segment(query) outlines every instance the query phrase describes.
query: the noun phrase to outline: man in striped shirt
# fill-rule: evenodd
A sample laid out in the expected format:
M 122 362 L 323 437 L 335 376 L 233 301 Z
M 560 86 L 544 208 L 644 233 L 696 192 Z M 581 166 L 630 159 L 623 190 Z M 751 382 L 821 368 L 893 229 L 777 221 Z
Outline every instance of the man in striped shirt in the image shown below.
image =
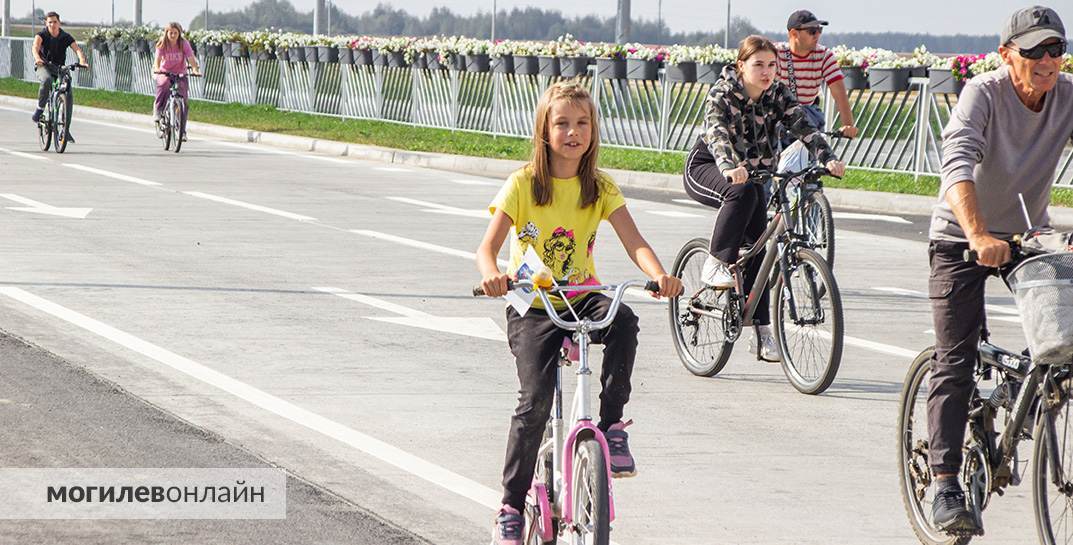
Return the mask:
M 821 84 L 826 83 L 837 106 L 844 136 L 854 138 L 858 135 L 844 82 L 844 77 L 831 52 L 818 44 L 822 29 L 829 22 L 819 20 L 808 10 L 799 10 L 790 15 L 787 25 L 790 42 L 778 44 L 779 53 L 777 57 L 778 67 L 777 77 L 795 93 L 799 102 L 819 129 L 824 130 L 824 115 L 817 105 Z

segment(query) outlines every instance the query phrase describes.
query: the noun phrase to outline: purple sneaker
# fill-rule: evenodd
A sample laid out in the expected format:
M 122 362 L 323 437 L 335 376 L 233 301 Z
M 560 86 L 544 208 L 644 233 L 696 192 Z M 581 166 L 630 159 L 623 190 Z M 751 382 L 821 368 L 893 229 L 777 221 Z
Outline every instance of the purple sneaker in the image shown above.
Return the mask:
M 618 422 L 612 425 L 604 434 L 608 444 L 610 455 L 610 467 L 613 478 L 634 477 L 637 473 L 635 463 L 628 446 L 628 434 L 624 429 L 634 423 L 631 419 L 625 422 Z
M 524 519 L 519 511 L 508 505 L 503 505 L 497 515 L 493 531 L 492 545 L 521 545 L 524 525 Z

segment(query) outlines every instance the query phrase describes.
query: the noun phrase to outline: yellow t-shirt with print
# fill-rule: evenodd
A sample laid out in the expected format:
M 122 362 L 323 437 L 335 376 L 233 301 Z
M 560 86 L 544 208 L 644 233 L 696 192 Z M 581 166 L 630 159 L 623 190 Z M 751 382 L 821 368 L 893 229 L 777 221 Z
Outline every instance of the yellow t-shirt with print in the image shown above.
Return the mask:
M 581 182 L 579 177 L 564 179 L 552 178 L 552 199 L 549 205 L 537 206 L 533 198 L 532 189 L 533 180 L 527 169 L 521 169 L 510 176 L 488 208 L 493 215 L 499 208 L 513 220 L 514 235 L 511 239 L 509 274 L 515 274 L 523 261 L 527 248 L 532 247 L 552 273 L 558 284 L 587 285 L 600 284 L 595 269 L 593 250 L 599 222 L 605 220 L 616 210 L 626 204 L 622 193 L 609 177 L 602 175 L 598 200 L 587 208 L 580 208 Z M 561 310 L 566 306 L 561 300 L 553 299 L 554 307 Z M 532 303 L 535 308 L 543 309 L 542 301 L 538 298 Z M 582 298 L 589 292 L 570 297 L 571 302 Z

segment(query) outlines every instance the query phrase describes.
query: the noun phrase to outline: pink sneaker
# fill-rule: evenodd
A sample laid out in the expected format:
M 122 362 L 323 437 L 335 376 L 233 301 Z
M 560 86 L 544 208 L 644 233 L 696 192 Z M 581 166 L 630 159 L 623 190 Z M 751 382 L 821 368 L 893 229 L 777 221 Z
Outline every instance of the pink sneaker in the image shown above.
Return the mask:
M 524 519 L 518 510 L 508 505 L 503 505 L 497 515 L 493 530 L 492 545 L 521 545 L 524 525 Z
M 608 444 L 610 455 L 610 466 L 612 477 L 617 478 L 634 477 L 637 473 L 635 463 L 628 446 L 628 434 L 624 429 L 634 423 L 631 419 L 625 422 L 621 421 L 612 425 L 604 434 Z

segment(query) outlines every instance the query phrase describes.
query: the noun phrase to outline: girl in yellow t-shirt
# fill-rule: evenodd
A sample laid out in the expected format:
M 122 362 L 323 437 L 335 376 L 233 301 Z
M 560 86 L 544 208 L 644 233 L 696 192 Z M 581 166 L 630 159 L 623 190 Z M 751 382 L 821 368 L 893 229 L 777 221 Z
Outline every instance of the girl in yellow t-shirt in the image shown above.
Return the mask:
M 507 294 L 507 279 L 516 272 L 527 249 L 532 247 L 559 282 L 571 285 L 598 284 L 592 253 L 599 221 L 608 220 L 631 258 L 643 272 L 659 284 L 661 296 L 674 297 L 682 293 L 681 281 L 665 272 L 657 256 L 639 232 L 614 181 L 597 169 L 599 142 L 595 106 L 584 86 L 570 82 L 555 83 L 543 95 L 536 109 L 533 155 L 529 165 L 510 176 L 489 207 L 492 218 L 477 252 L 478 267 L 482 275 L 482 288 L 487 295 L 497 297 Z M 510 426 L 503 480 L 504 494 L 494 533 L 497 545 L 519 545 L 524 524 L 521 513 L 532 480 L 538 447 L 550 412 L 559 350 L 569 333 L 555 326 L 536 299 L 537 310 L 520 315 L 511 307 L 507 308 L 507 331 L 520 382 L 520 398 Z M 599 428 L 604 431 L 611 451 L 610 467 L 615 477 L 633 476 L 637 471 L 628 447 L 622 412 L 631 391 L 630 379 L 637 348 L 638 318 L 623 304 L 611 326 L 600 333 L 605 346 L 601 375 L 602 386 Z M 579 317 L 603 318 L 612 300 L 599 293 L 585 292 L 568 297 Z M 495 259 L 508 233 L 512 233 L 510 275 L 501 272 Z M 556 303 L 556 309 L 565 310 L 565 303 Z

